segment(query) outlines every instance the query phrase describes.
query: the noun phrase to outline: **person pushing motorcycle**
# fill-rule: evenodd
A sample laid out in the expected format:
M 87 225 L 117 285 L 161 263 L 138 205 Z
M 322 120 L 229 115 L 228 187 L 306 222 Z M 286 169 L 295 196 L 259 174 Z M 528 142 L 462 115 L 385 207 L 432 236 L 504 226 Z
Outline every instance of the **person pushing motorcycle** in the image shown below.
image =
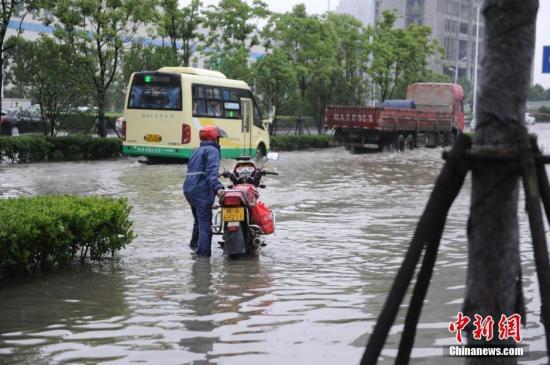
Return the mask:
M 194 220 L 192 236 L 189 247 L 193 248 L 198 256 L 211 256 L 212 220 L 212 207 L 216 195 L 221 198 L 224 192 L 224 187 L 218 179 L 218 173 L 220 165 L 221 154 L 219 142 L 219 138 L 226 138 L 227 134 L 221 129 L 212 125 L 206 125 L 199 130 L 199 137 L 201 141 L 200 147 L 195 150 L 189 160 L 187 174 L 183 186 L 184 195 L 191 207 Z

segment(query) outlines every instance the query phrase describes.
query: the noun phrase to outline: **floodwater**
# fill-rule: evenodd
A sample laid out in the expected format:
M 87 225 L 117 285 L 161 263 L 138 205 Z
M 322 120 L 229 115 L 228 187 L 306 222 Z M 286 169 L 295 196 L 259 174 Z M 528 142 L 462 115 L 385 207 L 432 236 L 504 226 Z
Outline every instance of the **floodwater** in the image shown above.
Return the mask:
M 266 189 L 261 191 L 263 200 L 275 210 L 278 219 L 276 235 L 267 238 L 267 245 L 258 256 L 232 262 L 223 258 L 215 239 L 212 259 L 194 259 L 187 245 L 192 222 L 190 211 L 180 192 L 185 165 L 143 165 L 132 159 L 104 162 L 42 164 L 0 167 L 0 197 L 46 194 L 74 194 L 127 197 L 133 208 L 132 218 L 138 238 L 117 256 L 102 263 L 33 277 L 0 282 L 0 364 L 129 364 L 357 364 L 434 183 L 442 164 L 441 149 L 423 149 L 401 154 L 351 155 L 339 147 L 335 149 L 282 153 L 278 162 L 269 162 L 269 166 L 281 175 L 265 178 Z M 412 364 L 463 364 L 463 360 L 443 356 L 445 346 L 456 343 L 446 327 L 455 319 L 464 297 L 467 254 L 465 233 L 470 194 L 469 177 L 450 213 L 416 339 Z M 527 222 L 521 201 L 521 221 L 523 276 L 528 315 L 522 334 L 529 353 L 521 362 L 527 364 L 546 364 L 544 332 L 538 320 L 540 303 Z M 379 364 L 393 363 L 405 313 L 401 310 Z M 550 125 L 533 126 L 546 150 L 550 150 Z

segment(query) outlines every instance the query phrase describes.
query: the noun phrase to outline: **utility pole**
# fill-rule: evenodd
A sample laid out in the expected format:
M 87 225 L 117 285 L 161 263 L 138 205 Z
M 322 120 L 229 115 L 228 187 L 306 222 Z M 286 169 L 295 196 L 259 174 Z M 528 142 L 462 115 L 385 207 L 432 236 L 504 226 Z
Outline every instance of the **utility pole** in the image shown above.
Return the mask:
M 493 327 L 495 335 L 491 341 L 475 340 L 472 334 L 473 327 L 468 328 L 468 344 L 491 345 L 515 345 L 514 340 L 500 340 L 498 323 L 502 315 L 509 316 L 516 314 L 524 315 L 522 296 L 518 214 L 519 186 L 519 171 L 509 169 L 509 165 L 503 164 L 479 165 L 473 164 L 472 169 L 472 188 L 470 214 L 468 225 L 468 265 L 465 298 L 462 311 L 473 320 L 475 315 L 485 317 L 491 315 L 495 322 Z M 485 22 L 483 69 L 477 114 L 477 124 L 473 150 L 487 154 L 497 154 L 504 151 L 519 152 L 520 136 L 525 136 L 525 127 L 522 123 L 528 92 L 535 40 L 535 29 L 538 0 L 485 0 L 483 7 Z M 466 364 L 517 364 L 516 358 L 468 358 Z

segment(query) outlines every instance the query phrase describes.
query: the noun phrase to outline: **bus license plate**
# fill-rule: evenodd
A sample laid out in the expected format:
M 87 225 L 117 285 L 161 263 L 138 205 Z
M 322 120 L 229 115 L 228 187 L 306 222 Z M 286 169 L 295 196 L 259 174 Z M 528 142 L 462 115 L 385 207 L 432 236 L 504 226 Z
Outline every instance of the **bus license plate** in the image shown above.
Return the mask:
M 243 206 L 238 208 L 224 208 L 222 209 L 223 221 L 227 222 L 236 221 L 244 221 L 244 210 Z
M 145 136 L 145 140 L 148 142 L 160 142 L 162 139 L 160 135 L 156 134 L 148 134 Z

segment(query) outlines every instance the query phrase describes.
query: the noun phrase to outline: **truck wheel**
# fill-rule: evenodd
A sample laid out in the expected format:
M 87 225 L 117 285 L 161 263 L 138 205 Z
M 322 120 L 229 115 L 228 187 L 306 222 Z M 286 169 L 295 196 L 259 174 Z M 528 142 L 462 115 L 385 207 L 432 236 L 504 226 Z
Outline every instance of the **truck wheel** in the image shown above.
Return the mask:
M 437 138 L 437 146 L 442 146 L 443 148 L 446 144 L 446 141 L 445 134 L 442 132 L 438 134 Z
M 396 141 L 396 148 L 398 152 L 402 152 L 406 150 L 405 137 L 401 134 L 397 136 Z
M 408 135 L 405 140 L 405 147 L 407 150 L 411 150 L 415 149 L 416 145 L 414 136 L 410 135 Z
M 456 138 L 455 131 L 453 131 L 447 134 L 447 145 L 450 146 L 454 145 L 455 140 Z
M 393 138 L 389 137 L 384 137 L 384 138 L 382 141 L 383 145 L 382 148 L 384 152 L 395 152 L 395 142 Z

